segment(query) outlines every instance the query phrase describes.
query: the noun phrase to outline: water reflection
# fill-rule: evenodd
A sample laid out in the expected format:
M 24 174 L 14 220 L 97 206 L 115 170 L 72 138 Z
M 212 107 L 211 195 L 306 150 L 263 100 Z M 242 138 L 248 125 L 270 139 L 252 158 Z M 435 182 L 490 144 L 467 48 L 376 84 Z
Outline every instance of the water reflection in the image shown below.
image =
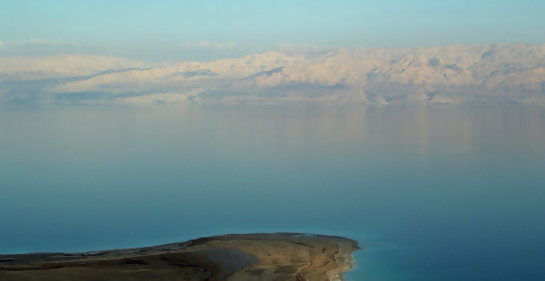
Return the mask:
M 532 107 L 344 107 L 299 105 L 295 106 L 195 106 L 182 107 L 1 109 L 0 114 L 0 206 L 6 211 L 0 212 L 0 252 L 7 253 L 34 251 L 75 251 L 152 245 L 223 233 L 287 231 L 325 233 L 359 239 L 365 250 L 358 253 L 359 266 L 350 277 L 355 280 L 498 280 L 517 276 L 525 280 L 537 280 L 540 262 L 544 261 L 541 239 L 545 233 L 543 224 L 545 168 L 545 110 Z

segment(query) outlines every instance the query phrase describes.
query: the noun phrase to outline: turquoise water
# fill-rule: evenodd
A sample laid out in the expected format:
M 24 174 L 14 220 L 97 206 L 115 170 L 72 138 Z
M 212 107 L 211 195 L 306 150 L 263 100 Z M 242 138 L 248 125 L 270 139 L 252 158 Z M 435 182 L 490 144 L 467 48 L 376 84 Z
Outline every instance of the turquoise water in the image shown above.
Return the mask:
M 542 280 L 545 258 L 545 109 L 528 106 L 433 107 L 356 107 L 300 105 L 288 106 L 194 106 L 9 108 L 0 108 L 0 254 L 43 251 L 81 251 L 154 245 L 210 235 L 245 232 L 308 232 L 346 236 L 357 239 L 364 249 L 356 254 L 358 267 L 346 276 L 350 280 Z

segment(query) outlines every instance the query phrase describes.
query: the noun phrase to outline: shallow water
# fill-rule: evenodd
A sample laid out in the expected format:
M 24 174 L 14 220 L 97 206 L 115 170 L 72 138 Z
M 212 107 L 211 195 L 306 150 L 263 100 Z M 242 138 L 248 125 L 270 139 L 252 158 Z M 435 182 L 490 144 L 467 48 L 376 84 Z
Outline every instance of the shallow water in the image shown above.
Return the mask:
M 307 232 L 339 235 L 357 239 L 364 249 L 356 254 L 358 267 L 346 276 L 350 280 L 541 280 L 545 254 L 545 109 L 527 106 L 435 107 L 356 107 L 300 105 L 292 106 L 193 106 L 9 108 L 0 108 L 0 254 L 43 251 L 79 251 L 154 245 L 210 235 L 246 232 Z

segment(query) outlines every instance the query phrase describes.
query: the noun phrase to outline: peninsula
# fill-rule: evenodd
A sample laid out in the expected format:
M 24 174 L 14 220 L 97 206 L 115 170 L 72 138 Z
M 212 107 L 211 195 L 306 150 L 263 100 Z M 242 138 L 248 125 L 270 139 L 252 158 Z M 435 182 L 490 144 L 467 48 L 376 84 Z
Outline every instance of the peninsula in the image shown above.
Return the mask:
M 168 244 L 150 247 L 78 253 L 39 253 L 12 255 L 0 255 L 0 281 L 66 281 L 70 280 L 87 281 L 105 280 L 128 281 L 146 280 L 193 281 L 208 280 L 213 281 L 228 280 L 247 281 L 256 280 L 334 281 L 344 280 L 343 273 L 355 265 L 351 254 L 358 249 L 356 241 L 340 237 L 319 235 L 288 233 L 277 233 L 273 234 L 235 234 L 201 238 L 185 242 Z

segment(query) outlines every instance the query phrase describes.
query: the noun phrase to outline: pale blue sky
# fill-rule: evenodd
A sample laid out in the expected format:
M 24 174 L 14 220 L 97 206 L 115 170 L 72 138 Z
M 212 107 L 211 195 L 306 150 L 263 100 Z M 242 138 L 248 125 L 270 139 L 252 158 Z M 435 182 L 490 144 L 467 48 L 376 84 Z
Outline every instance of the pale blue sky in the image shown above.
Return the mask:
M 154 1 L 116 0 L 73 1 L 69 0 L 48 1 L 0 0 L 0 55 L 37 55 L 59 52 L 68 53 L 79 52 L 108 54 L 152 60 L 211 59 L 273 49 L 284 43 L 330 47 L 408 47 L 465 43 L 545 43 L 545 0 L 481 0 L 433 1 L 429 0 L 337 1 L 299 1 L 295 0 L 257 1 L 242 0 L 222 1 L 188 1 L 158 0 Z

